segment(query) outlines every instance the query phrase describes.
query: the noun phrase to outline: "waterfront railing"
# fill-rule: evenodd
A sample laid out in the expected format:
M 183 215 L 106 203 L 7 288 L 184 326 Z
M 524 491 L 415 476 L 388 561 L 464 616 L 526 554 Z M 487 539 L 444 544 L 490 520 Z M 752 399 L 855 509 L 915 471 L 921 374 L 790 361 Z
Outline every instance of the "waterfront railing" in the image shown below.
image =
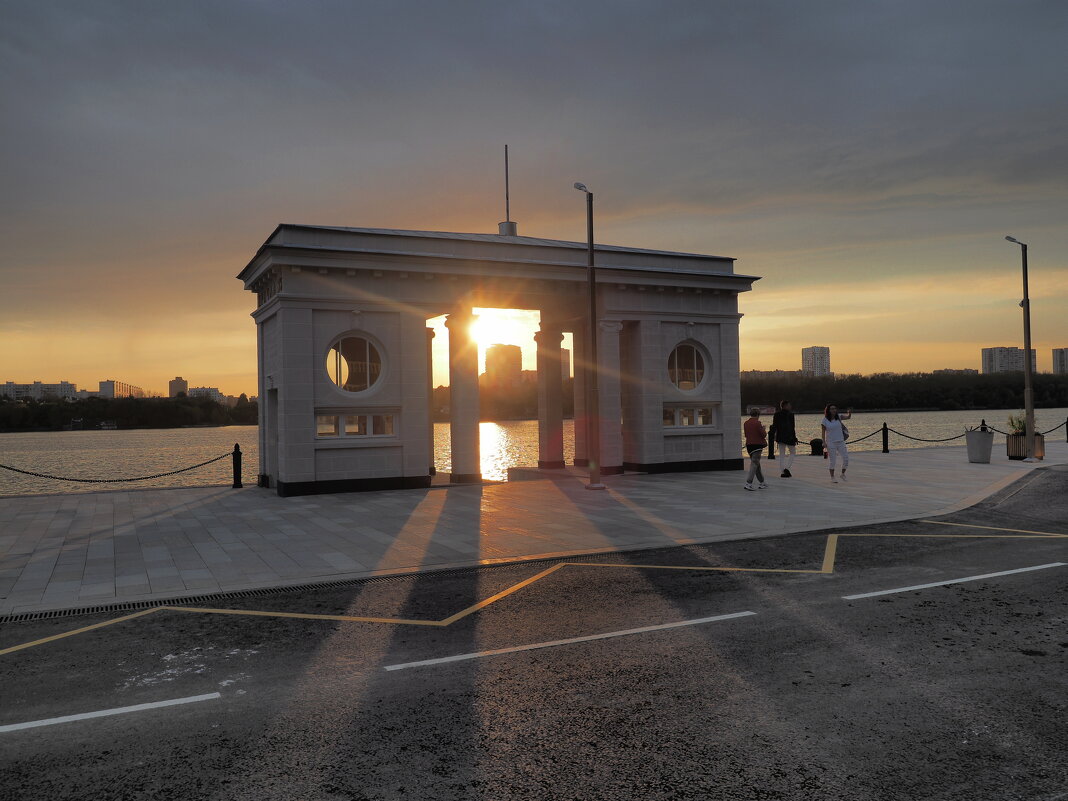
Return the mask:
M 850 438 L 848 441 L 851 446 L 880 434 L 882 438 L 882 453 L 890 453 L 889 441 L 891 433 L 912 441 L 930 443 L 940 443 L 949 442 L 966 437 L 967 431 L 952 437 L 942 438 L 925 438 L 912 436 L 892 428 L 884 421 L 881 427 L 859 438 Z M 989 431 L 1003 435 L 1009 436 L 1010 432 L 1002 431 L 989 424 L 982 418 L 979 428 L 973 430 Z M 1068 418 L 1058 425 L 1046 431 L 1036 433 L 1042 436 L 1052 433 L 1064 427 L 1068 442 Z M 769 458 L 774 456 L 775 442 L 769 442 Z M 818 440 L 812 440 L 813 444 Z
M 83 478 L 60 476 L 26 470 L 0 463 L 0 468 L 23 475 L 68 482 L 95 484 L 110 484 L 136 482 L 156 479 L 192 471 L 220 461 L 228 457 L 232 458 L 233 472 L 233 479 L 232 488 L 243 488 L 241 477 L 242 463 L 242 454 L 239 443 L 235 443 L 233 450 L 203 462 L 187 467 L 171 471 L 144 476 L 124 478 Z

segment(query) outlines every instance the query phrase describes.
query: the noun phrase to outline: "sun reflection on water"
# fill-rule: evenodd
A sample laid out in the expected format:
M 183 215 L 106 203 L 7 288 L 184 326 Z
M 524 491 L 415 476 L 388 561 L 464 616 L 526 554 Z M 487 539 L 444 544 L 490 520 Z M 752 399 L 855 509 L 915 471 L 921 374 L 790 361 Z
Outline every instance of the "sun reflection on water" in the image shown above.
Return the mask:
M 521 421 L 480 422 L 480 456 L 481 470 L 484 480 L 507 481 L 507 470 L 511 467 L 536 467 L 538 460 L 538 420 L 525 420 Z M 451 454 L 449 423 L 436 423 L 435 428 L 435 468 L 442 473 L 451 472 Z M 565 462 L 572 463 L 574 458 L 574 425 L 572 420 L 564 420 L 563 425 Z

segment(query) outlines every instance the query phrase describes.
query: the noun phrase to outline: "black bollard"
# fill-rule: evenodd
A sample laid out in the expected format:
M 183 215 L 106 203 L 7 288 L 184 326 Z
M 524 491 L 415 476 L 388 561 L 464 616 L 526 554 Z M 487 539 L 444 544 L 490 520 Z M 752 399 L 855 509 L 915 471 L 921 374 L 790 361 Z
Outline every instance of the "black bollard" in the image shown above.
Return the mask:
M 885 421 L 882 425 L 882 453 L 889 453 L 889 431 L 887 423 Z
M 235 443 L 234 449 L 232 454 L 233 466 L 233 483 L 232 488 L 243 488 L 242 479 L 242 456 L 239 444 Z

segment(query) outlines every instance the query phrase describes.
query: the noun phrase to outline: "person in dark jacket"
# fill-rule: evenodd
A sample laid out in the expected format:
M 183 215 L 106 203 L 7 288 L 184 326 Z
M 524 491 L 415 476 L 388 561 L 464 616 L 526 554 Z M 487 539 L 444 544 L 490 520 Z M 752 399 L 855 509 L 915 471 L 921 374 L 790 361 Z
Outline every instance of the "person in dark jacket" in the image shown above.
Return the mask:
M 795 428 L 795 420 L 790 401 L 782 400 L 779 405 L 779 410 L 774 413 L 769 432 L 770 439 L 779 445 L 778 459 L 782 477 L 792 477 L 790 470 L 796 455 L 796 446 L 798 441 Z

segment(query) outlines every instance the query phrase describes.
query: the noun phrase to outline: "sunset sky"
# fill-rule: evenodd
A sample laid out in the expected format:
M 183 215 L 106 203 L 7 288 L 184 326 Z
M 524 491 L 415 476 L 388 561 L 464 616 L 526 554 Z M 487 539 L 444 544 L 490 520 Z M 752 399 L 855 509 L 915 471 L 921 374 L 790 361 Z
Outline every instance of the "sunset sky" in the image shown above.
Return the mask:
M 798 369 L 802 346 L 829 345 L 835 372 L 921 371 L 979 366 L 981 346 L 1022 345 L 1020 248 L 1003 240 L 1008 233 L 1029 244 L 1033 341 L 1040 371 L 1051 370 L 1050 348 L 1068 345 L 1068 3 L 1025 0 L 782 1 L 380 2 L 0 0 L 1 187 L 0 381 L 67 380 L 91 389 L 108 377 L 162 392 L 174 375 L 233 394 L 256 392 L 253 296 L 234 278 L 279 222 L 493 233 L 504 216 L 503 145 L 511 146 L 511 213 L 522 235 L 585 240 L 585 205 L 572 183 L 582 180 L 596 193 L 599 243 L 734 256 L 738 272 L 763 277 L 742 299 L 742 369 Z

